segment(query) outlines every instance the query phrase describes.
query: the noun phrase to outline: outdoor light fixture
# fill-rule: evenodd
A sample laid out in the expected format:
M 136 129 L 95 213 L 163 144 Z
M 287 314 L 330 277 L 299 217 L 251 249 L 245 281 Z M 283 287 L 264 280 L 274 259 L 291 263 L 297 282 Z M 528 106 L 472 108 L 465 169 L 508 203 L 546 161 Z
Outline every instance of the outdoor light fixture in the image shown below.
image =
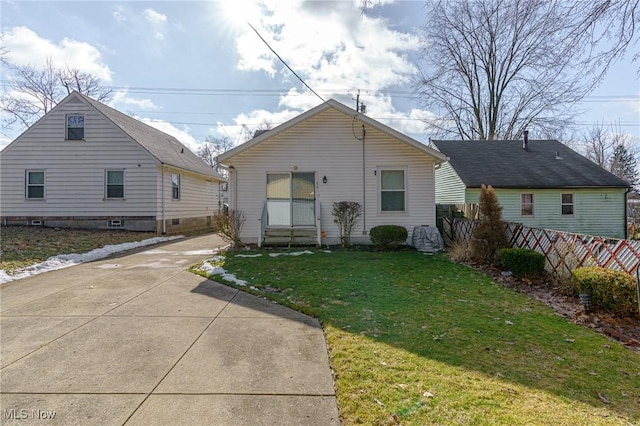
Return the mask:
M 590 308 L 591 303 L 590 299 L 590 295 L 585 293 L 581 293 L 580 295 L 579 293 L 579 300 L 580 304 L 584 306 L 585 313 L 588 313 Z
M 322 181 L 325 185 L 328 181 L 327 177 L 325 175 L 322 180 Z

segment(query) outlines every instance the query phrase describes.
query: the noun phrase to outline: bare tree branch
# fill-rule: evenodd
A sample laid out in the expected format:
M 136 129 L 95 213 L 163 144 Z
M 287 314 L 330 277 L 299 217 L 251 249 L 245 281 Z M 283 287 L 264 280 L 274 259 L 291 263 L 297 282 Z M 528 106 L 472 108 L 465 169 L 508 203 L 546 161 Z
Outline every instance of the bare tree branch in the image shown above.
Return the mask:
M 415 83 L 421 104 L 436 113 L 437 118 L 424 121 L 444 135 L 467 139 L 518 139 L 525 128 L 541 133 L 553 133 L 570 124 L 578 112 L 574 105 L 594 88 L 599 76 L 593 75 L 587 67 L 580 67 L 587 47 L 583 39 L 573 35 L 577 17 L 566 14 L 576 9 L 554 0 L 519 1 L 503 0 L 435 0 L 430 6 L 426 23 L 422 29 L 424 47 L 421 51 L 422 75 Z

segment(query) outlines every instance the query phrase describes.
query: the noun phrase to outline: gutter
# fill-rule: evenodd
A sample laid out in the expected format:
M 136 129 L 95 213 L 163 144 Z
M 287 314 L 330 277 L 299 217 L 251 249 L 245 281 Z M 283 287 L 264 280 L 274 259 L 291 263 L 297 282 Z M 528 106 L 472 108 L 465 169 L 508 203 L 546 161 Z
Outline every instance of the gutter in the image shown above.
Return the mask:
M 165 235 L 166 233 L 165 209 L 165 187 L 164 170 L 164 166 L 163 168 L 161 164 L 161 200 L 162 198 L 161 205 L 161 212 L 162 230 L 162 234 Z

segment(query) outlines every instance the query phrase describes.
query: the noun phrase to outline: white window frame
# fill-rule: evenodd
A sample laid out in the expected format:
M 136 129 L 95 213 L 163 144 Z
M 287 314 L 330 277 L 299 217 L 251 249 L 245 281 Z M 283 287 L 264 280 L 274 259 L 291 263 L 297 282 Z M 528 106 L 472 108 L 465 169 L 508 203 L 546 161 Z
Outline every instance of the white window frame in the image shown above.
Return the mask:
M 174 173 L 172 173 L 171 178 L 171 188 L 172 200 L 180 201 L 181 197 L 181 178 L 180 174 Z
M 30 200 L 46 200 L 46 174 L 45 170 L 39 169 L 30 169 L 25 171 L 25 199 Z M 43 184 L 30 184 L 30 173 L 42 173 L 43 179 Z M 42 197 L 29 197 L 29 187 L 42 187 Z
M 533 193 L 521 193 L 520 196 L 520 203 L 521 207 L 520 216 L 525 217 L 534 217 L 535 215 L 535 194 Z M 524 206 L 526 205 L 530 205 L 531 207 L 531 213 L 529 214 L 524 214 Z M 527 195 L 531 195 L 531 202 L 526 204 L 522 198 Z
M 574 216 L 575 214 L 575 193 L 561 193 L 561 216 L 565 217 Z M 570 195 L 571 197 L 571 202 L 569 203 L 565 203 L 563 199 L 565 195 Z M 571 213 L 564 213 L 564 207 L 567 206 L 571 206 Z
M 104 175 L 104 196 L 105 200 L 124 200 L 126 196 L 126 174 L 124 169 L 106 169 Z M 122 197 L 109 197 L 109 190 L 108 192 L 109 187 L 108 178 L 109 172 L 118 172 L 122 173 Z
M 379 166 L 376 170 L 378 185 L 377 197 L 378 199 L 378 213 L 383 214 L 400 214 L 407 213 L 409 208 L 408 197 L 408 171 L 406 166 Z M 404 192 L 404 206 L 403 210 L 382 210 L 382 192 L 399 192 L 402 190 L 396 189 L 382 189 L 382 174 L 387 171 L 402 171 L 404 180 L 402 191 Z
M 77 140 L 84 141 L 85 139 L 85 115 L 83 114 L 67 114 L 65 117 L 65 140 L 66 140 L 79 141 Z M 82 127 L 70 127 L 69 124 L 69 118 L 71 117 L 82 117 Z M 82 130 L 82 137 L 80 138 L 70 138 L 69 135 L 69 129 L 79 129 L 81 128 Z

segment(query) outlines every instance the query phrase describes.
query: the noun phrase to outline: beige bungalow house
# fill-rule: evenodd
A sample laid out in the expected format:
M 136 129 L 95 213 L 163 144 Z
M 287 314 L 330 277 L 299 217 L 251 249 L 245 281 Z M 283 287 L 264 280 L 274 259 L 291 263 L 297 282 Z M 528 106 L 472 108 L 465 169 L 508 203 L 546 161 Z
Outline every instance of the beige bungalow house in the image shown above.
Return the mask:
M 73 92 L 0 152 L 0 219 L 3 225 L 19 225 L 103 229 L 115 228 L 139 231 L 152 231 L 160 234 L 212 228 L 213 215 L 221 209 L 220 186 L 226 180 L 174 137 L 77 92 Z
M 413 227 L 421 225 L 435 226 L 435 168 L 447 159 L 445 155 L 334 100 L 329 100 L 306 112 L 220 155 L 218 161 L 229 169 L 230 209 L 244 212 L 246 219 L 240 238 L 246 243 L 262 244 L 305 241 L 320 244 L 338 244 L 339 231 L 332 215 L 333 202 L 352 201 L 362 204 L 362 213 L 351 236 L 353 243 L 370 243 L 369 231 L 372 227 L 389 224 L 405 226 L 411 235 Z

